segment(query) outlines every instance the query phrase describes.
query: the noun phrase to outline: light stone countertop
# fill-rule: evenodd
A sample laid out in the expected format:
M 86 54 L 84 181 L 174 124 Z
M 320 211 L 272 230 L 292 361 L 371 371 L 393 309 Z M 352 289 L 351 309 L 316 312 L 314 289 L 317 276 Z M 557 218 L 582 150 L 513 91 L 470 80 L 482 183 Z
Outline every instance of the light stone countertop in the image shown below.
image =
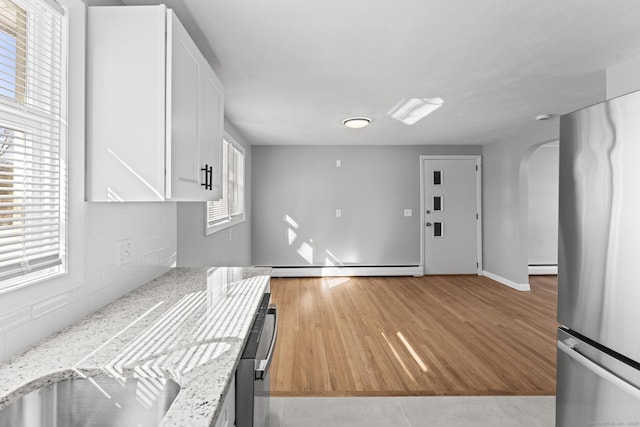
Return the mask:
M 21 396 L 43 385 L 66 378 L 89 376 L 144 377 L 165 377 L 173 379 L 181 386 L 181 390 L 164 418 L 162 426 L 211 426 L 217 417 L 232 379 L 262 296 L 269 284 L 271 269 L 259 267 L 215 267 L 211 268 L 176 268 L 133 291 L 94 313 L 76 324 L 67 328 L 0 365 L 0 409 Z

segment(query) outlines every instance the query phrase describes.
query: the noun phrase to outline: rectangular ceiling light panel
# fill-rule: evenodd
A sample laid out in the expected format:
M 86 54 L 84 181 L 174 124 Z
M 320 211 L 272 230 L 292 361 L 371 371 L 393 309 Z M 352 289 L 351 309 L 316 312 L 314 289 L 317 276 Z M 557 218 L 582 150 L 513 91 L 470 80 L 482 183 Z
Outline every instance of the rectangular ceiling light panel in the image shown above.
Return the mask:
M 404 99 L 386 113 L 391 117 L 408 125 L 412 125 L 434 111 L 442 106 L 444 102 L 442 98 L 436 97 L 434 98 L 416 98 Z

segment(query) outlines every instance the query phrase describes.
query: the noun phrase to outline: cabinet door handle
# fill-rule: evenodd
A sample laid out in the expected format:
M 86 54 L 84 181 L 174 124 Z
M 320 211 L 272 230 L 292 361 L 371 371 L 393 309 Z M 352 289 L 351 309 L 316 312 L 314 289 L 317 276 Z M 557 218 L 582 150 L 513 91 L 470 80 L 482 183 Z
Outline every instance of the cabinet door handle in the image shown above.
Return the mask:
M 201 168 L 201 171 L 205 172 L 205 182 L 200 184 L 205 187 L 205 190 L 213 190 L 212 186 L 213 170 L 213 166 L 209 166 L 208 164 L 205 164 L 204 168 Z

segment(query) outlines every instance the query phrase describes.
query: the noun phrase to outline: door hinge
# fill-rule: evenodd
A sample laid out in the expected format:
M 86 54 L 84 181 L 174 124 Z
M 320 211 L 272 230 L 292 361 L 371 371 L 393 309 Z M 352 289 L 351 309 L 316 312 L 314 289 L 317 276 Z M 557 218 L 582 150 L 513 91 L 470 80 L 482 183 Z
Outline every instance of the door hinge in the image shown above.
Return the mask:
M 476 172 L 477 170 L 478 172 L 479 167 L 478 169 L 478 165 L 475 165 Z
M 476 214 L 476 218 L 478 221 L 479 217 L 479 215 L 477 212 Z
M 478 261 L 476 264 L 476 268 L 479 268 L 479 264 Z

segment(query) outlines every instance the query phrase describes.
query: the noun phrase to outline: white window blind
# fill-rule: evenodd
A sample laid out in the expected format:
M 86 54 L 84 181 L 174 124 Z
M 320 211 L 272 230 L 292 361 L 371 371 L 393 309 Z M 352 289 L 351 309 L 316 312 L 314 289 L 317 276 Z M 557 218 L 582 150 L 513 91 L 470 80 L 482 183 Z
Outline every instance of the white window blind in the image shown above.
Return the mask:
M 66 167 L 64 109 L 66 84 L 65 69 L 65 31 L 63 10 L 49 0 L 0 0 L 0 289 L 22 284 L 63 271 L 65 246 Z
M 223 142 L 223 158 L 222 165 L 223 169 L 222 192 L 222 198 L 214 202 L 207 202 L 207 220 L 208 226 L 214 226 L 231 220 L 233 217 L 244 214 L 244 153 L 231 142 L 226 139 Z

